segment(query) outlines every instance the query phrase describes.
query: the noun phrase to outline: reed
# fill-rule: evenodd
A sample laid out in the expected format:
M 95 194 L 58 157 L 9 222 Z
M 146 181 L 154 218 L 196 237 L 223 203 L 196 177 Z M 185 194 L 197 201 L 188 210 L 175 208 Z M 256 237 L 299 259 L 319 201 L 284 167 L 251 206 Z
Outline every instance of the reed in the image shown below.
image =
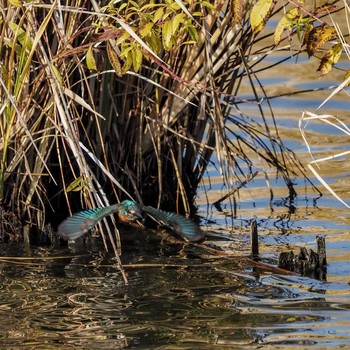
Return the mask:
M 83 207 L 105 206 L 128 197 L 142 203 L 174 211 L 191 212 L 196 191 L 214 154 L 224 183 L 229 193 L 238 182 L 251 175 L 251 161 L 249 155 L 253 152 L 270 165 L 277 167 L 293 193 L 290 164 L 295 162 L 285 150 L 275 125 L 272 131 L 262 111 L 263 124 L 254 123 L 239 111 L 239 104 L 246 102 L 238 97 L 243 77 L 254 75 L 247 59 L 256 39 L 251 29 L 247 13 L 241 13 L 239 26 L 232 19 L 231 1 L 217 0 L 214 6 L 177 1 L 147 7 L 148 2 L 106 2 L 103 8 L 95 1 L 74 0 L 65 5 L 58 1 L 47 4 L 35 2 L 0 1 L 0 48 L 2 57 L 0 83 L 0 148 L 1 152 L 0 179 L 1 204 L 10 208 L 20 216 L 41 228 L 52 211 L 58 212 L 56 220 Z M 104 221 L 104 231 L 108 234 L 117 255 L 120 251 L 119 240 L 114 221 Z M 152 29 L 145 27 L 154 20 Z M 188 7 L 194 17 L 186 14 Z M 261 102 L 257 94 L 255 103 Z

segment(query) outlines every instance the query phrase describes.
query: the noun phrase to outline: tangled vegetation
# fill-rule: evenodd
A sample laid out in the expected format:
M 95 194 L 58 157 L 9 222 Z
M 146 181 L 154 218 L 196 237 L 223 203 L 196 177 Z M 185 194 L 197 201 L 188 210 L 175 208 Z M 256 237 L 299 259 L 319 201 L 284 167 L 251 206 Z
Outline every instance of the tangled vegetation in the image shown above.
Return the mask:
M 295 160 L 279 138 L 276 123 L 266 121 L 262 110 L 263 124 L 256 123 L 240 112 L 239 103 L 250 103 L 239 98 L 242 80 L 248 76 L 259 105 L 261 98 L 254 88 L 254 64 L 265 57 L 277 44 L 303 32 L 311 32 L 307 26 L 318 20 L 317 12 L 305 14 L 300 5 L 291 5 L 274 35 L 276 43 L 257 52 L 251 51 L 268 19 L 273 14 L 275 1 L 259 1 L 252 8 L 243 2 L 218 1 L 104 1 L 102 8 L 97 1 L 74 0 L 65 4 L 59 0 L 51 2 L 10 0 L 0 2 L 0 44 L 1 56 L 0 95 L 0 195 L 1 205 L 14 212 L 21 218 L 40 227 L 55 215 L 56 221 L 82 207 L 98 207 L 127 198 L 173 211 L 191 212 L 196 191 L 215 153 L 217 165 L 228 192 L 251 175 L 252 164 L 248 153 L 253 152 L 269 165 L 276 168 L 294 195 L 290 166 Z M 313 47 L 312 55 L 327 41 L 335 37 L 333 29 L 317 43 L 308 41 L 307 47 Z M 111 219 L 104 227 L 113 242 Z

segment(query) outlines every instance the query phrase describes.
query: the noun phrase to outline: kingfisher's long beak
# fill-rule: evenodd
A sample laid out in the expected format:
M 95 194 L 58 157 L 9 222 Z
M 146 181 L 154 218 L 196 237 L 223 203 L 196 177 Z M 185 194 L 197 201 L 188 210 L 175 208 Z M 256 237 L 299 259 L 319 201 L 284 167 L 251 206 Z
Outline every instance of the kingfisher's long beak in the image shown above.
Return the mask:
M 140 210 L 136 210 L 134 211 L 130 211 L 130 213 L 136 217 L 138 219 L 143 219 L 143 214 Z

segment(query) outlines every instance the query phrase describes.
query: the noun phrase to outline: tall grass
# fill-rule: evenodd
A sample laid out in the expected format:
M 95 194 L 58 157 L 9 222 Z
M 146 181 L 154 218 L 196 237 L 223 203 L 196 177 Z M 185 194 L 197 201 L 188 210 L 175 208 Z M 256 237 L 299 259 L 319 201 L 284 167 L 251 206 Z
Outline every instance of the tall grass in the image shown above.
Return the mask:
M 127 197 L 166 209 L 190 213 L 193 208 L 193 198 L 214 153 L 217 157 L 220 174 L 229 192 L 238 181 L 243 181 L 250 175 L 251 163 L 248 154 L 253 151 L 267 163 L 277 168 L 293 194 L 289 164 L 294 161 L 285 150 L 275 126 L 271 129 L 262 112 L 264 124 L 258 125 L 239 112 L 239 103 L 245 103 L 239 97 L 243 76 L 250 75 L 254 90 L 254 72 L 250 66 L 249 55 L 256 38 L 253 34 L 246 14 L 242 14 L 240 25 L 233 23 L 230 1 L 219 0 L 215 4 L 215 11 L 200 4 L 191 9 L 204 14 L 191 22 L 197 31 L 198 39 L 196 43 L 191 42 L 190 34 L 184 30 L 170 49 L 159 49 L 156 53 L 141 37 L 137 31 L 135 15 L 124 19 L 114 9 L 121 3 L 105 3 L 105 8 L 99 7 L 96 1 L 74 0 L 64 5 L 59 0 L 49 4 L 0 1 L 0 44 L 1 58 L 0 95 L 0 145 L 1 155 L 0 178 L 1 205 L 9 207 L 20 216 L 41 228 L 52 211 L 56 213 L 56 220 L 83 207 L 104 206 Z M 142 63 L 137 72 L 130 67 L 122 75 L 117 66 L 126 61 L 116 43 L 123 33 L 128 33 L 143 55 Z M 113 219 L 103 224 L 117 254 L 120 249 L 117 231 Z M 87 68 L 87 56 L 95 61 L 96 71 Z M 248 172 L 241 167 L 246 163 Z M 256 103 L 261 102 L 257 93 Z M 235 127 L 228 128 L 228 122 Z

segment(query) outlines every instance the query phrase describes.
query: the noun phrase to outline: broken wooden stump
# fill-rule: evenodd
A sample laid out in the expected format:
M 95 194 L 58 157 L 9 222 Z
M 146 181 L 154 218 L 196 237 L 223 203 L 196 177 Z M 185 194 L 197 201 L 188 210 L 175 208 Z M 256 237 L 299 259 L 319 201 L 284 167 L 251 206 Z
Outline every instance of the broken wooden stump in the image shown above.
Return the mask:
M 251 254 L 253 257 L 257 257 L 259 254 L 259 240 L 258 236 L 257 223 L 255 219 L 251 222 L 250 232 L 251 236 Z
M 278 267 L 275 267 L 276 271 L 280 270 L 285 273 L 288 271 L 292 274 L 299 274 L 303 276 L 311 277 L 317 279 L 326 280 L 326 267 L 327 263 L 326 252 L 325 237 L 316 236 L 317 244 L 317 253 L 311 249 L 307 249 L 304 247 L 300 248 L 300 252 L 296 254 L 292 251 L 280 253 Z M 251 263 L 256 264 L 256 268 L 267 265 L 259 261 L 259 240 L 256 220 L 252 220 L 250 229 L 251 243 Z
M 299 254 L 296 254 L 292 251 L 286 252 L 282 252 L 279 257 L 279 262 L 278 267 L 297 273 L 301 275 L 319 279 L 324 280 L 326 279 L 326 269 L 327 261 L 326 254 L 325 237 L 316 236 L 317 246 L 317 253 L 311 249 L 308 250 L 304 247 L 300 248 Z

